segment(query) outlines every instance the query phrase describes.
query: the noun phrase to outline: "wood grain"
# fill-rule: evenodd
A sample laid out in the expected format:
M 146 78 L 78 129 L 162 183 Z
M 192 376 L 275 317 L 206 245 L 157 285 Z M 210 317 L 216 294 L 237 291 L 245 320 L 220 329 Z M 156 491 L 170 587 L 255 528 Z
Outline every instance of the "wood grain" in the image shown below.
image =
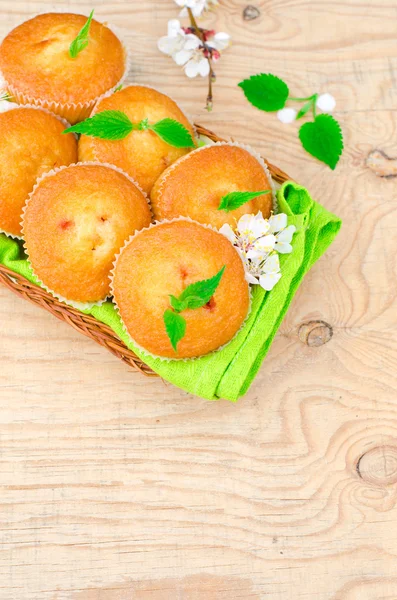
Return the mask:
M 377 175 L 368 156 L 375 151 L 397 157 L 397 46 L 395 42 L 396 1 L 256 0 L 260 17 L 244 21 L 245 0 L 221 0 L 221 6 L 206 22 L 232 34 L 234 43 L 218 65 L 214 112 L 209 116 L 203 109 L 206 91 L 203 80 L 187 81 L 181 71 L 156 49 L 156 41 L 177 11 L 173 0 L 96 1 L 97 17 L 123 27 L 134 59 L 130 79 L 154 85 L 175 97 L 195 120 L 222 134 L 251 144 L 308 188 L 326 206 L 345 220 L 339 239 L 305 279 L 252 389 L 236 406 L 223 401 L 210 403 L 188 395 L 169 385 L 137 375 L 102 349 L 43 312 L 0 288 L 0 600 L 395 600 L 397 596 L 397 544 L 395 532 L 397 513 L 397 460 L 396 219 L 397 179 Z M 286 78 L 296 95 L 328 90 L 338 98 L 336 115 L 345 133 L 346 151 L 335 173 L 308 157 L 300 147 L 294 125 L 282 126 L 273 115 L 264 115 L 246 103 L 236 85 L 244 76 L 267 70 Z M 88 13 L 95 2 L 50 3 L 42 1 L 0 0 L 0 35 L 31 14 L 59 7 Z

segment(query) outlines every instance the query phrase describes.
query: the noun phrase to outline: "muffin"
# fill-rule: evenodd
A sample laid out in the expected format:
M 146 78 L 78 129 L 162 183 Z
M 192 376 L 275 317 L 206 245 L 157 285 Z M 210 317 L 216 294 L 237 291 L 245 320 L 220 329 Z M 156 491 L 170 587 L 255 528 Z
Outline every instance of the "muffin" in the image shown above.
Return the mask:
M 62 116 L 72 123 L 87 117 L 99 96 L 118 85 L 126 70 L 126 54 L 122 43 L 109 28 L 93 19 L 89 31 L 88 44 L 74 59 L 70 56 L 69 47 L 87 21 L 87 16 L 68 13 L 45 13 L 37 16 L 18 26 L 7 35 L 0 46 L 0 70 L 5 81 L 7 89 L 19 104 L 33 104 L 45 107 Z
M 96 160 L 117 165 L 137 181 L 146 193 L 149 193 L 154 183 L 166 168 L 188 152 L 188 148 L 176 148 L 161 140 L 153 131 L 134 130 L 126 138 L 117 141 L 101 139 L 82 135 L 79 142 L 79 160 Z M 167 117 L 183 123 L 193 137 L 192 126 L 174 101 L 167 96 L 151 88 L 137 85 L 132 85 L 104 98 L 95 106 L 91 116 L 105 110 L 116 110 L 124 112 L 134 124 L 146 118 L 152 124 Z
M 0 229 L 10 235 L 17 237 L 21 236 L 21 215 L 24 204 L 38 177 L 54 168 L 76 162 L 77 158 L 77 141 L 73 134 L 63 134 L 65 126 L 60 119 L 44 110 L 31 107 L 18 107 L 0 114 Z
M 77 164 L 64 168 L 42 178 L 35 188 L 26 205 L 23 220 L 23 232 L 26 248 L 33 271 L 40 282 L 54 295 L 73 304 L 90 304 L 99 302 L 106 298 L 109 292 L 109 273 L 116 254 L 132 233 L 150 224 L 151 216 L 146 197 L 128 177 L 111 166 L 90 164 Z
M 172 219 L 179 216 L 189 217 L 201 223 L 219 228 L 226 223 L 233 227 L 243 214 L 255 214 L 260 211 L 266 219 L 270 216 L 272 208 L 272 193 L 265 194 L 245 203 L 237 209 L 227 212 L 218 209 L 222 197 L 232 192 L 250 192 L 272 190 L 270 177 L 259 160 L 243 147 L 225 143 L 200 148 L 178 160 L 159 177 L 151 191 L 151 201 L 153 214 L 156 219 Z
M 233 246 L 222 234 L 189 220 L 181 219 L 172 222 L 160 223 L 140 232 L 130 239 L 117 258 L 112 278 L 112 292 L 122 320 L 127 331 L 134 342 L 154 356 L 177 359 L 201 356 L 215 350 L 230 341 L 242 325 L 249 311 L 249 290 L 241 259 Z M 179 296 L 186 287 L 193 283 L 211 278 L 225 267 L 221 280 L 213 296 L 204 307 L 183 310 L 181 314 L 186 322 L 186 333 L 179 342 L 175 351 L 166 332 L 163 313 L 170 308 L 170 295 Z

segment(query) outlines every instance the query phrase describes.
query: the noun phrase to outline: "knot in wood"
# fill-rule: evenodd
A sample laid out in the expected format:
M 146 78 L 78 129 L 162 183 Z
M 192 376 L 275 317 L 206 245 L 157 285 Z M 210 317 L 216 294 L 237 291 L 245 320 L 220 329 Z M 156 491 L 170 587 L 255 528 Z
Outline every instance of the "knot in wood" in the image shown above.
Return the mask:
M 357 471 L 361 478 L 368 483 L 379 486 L 387 486 L 397 483 L 397 447 L 391 446 L 380 446 L 370 450 L 362 455 L 358 461 L 357 466 Z
M 316 320 L 314 321 L 310 321 L 302 324 L 299 328 L 298 334 L 301 341 L 309 346 L 313 347 L 317 347 L 329 342 L 333 335 L 333 330 L 331 326 L 324 321 L 320 320 Z
M 260 16 L 260 12 L 258 8 L 254 6 L 250 5 L 249 5 L 244 9 L 243 14 L 243 19 L 247 21 L 249 21 L 254 20 Z
M 377 176 L 386 178 L 390 178 L 397 177 L 397 158 L 390 158 L 386 153 L 381 150 L 375 149 L 369 153 L 366 160 L 366 164 L 368 168 L 374 172 Z

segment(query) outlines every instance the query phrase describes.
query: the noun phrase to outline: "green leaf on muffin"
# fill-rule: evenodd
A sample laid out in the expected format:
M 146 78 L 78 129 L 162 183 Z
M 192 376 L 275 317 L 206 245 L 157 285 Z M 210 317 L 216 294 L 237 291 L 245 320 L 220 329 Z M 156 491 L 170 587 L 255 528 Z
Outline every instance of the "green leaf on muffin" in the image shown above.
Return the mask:
M 194 142 L 190 133 L 180 122 L 169 118 L 165 118 L 152 125 L 149 125 L 149 129 L 155 132 L 162 140 L 171 145 L 179 148 L 194 147 Z
M 182 316 L 168 308 L 164 313 L 163 317 L 166 330 L 168 336 L 170 340 L 171 344 L 175 351 L 177 351 L 177 345 L 180 340 L 184 337 L 186 329 L 186 320 Z
M 264 191 L 250 192 L 244 192 L 238 191 L 232 192 L 222 197 L 219 205 L 217 210 L 222 210 L 228 212 L 235 210 L 243 205 L 259 196 L 271 193 L 271 190 L 262 190 Z
M 93 18 L 94 10 L 92 10 L 86 22 L 79 32 L 75 39 L 72 42 L 69 47 L 69 54 L 72 59 L 76 58 L 81 51 L 86 48 L 89 42 L 89 32 L 91 24 Z
M 121 111 L 115 110 L 105 110 L 75 125 L 65 129 L 63 133 L 68 133 L 72 132 L 109 140 L 119 140 L 124 138 L 135 128 L 126 114 Z
M 227 266 L 223 266 L 216 275 L 211 278 L 193 283 L 185 288 L 178 298 L 170 294 L 170 302 L 172 309 L 167 309 L 164 313 L 163 317 L 167 334 L 174 349 L 176 352 L 178 342 L 184 337 L 186 329 L 186 322 L 183 316 L 178 313 L 188 309 L 196 309 L 205 306 L 211 299 L 218 287 L 226 267 Z
M 196 146 L 189 131 L 179 122 L 169 118 L 163 119 L 151 125 L 148 119 L 144 119 L 137 123 L 133 123 L 124 112 L 116 110 L 106 110 L 96 114 L 91 117 L 64 130 L 63 134 L 72 132 L 114 141 L 123 139 L 134 130 L 138 130 L 143 131 L 148 130 L 152 131 L 165 142 L 172 146 L 180 148 L 188 148 Z
M 172 308 L 178 312 L 187 309 L 194 309 L 199 308 L 208 303 L 218 287 L 226 267 L 224 265 L 214 277 L 191 284 L 185 288 L 178 298 L 170 294 L 170 301 Z

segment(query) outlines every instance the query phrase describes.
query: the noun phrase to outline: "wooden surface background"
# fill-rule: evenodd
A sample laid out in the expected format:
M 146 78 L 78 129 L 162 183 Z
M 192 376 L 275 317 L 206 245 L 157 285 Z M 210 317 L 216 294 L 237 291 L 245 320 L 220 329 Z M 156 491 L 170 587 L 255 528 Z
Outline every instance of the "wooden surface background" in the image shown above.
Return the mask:
M 0 0 L 0 35 L 34 13 L 60 7 L 87 13 L 95 5 L 97 17 L 124 28 L 132 56 L 131 80 L 154 85 L 173 96 L 200 123 L 252 145 L 311 190 L 314 196 L 345 220 L 339 239 L 305 279 L 252 389 L 236 406 L 225 401 L 211 403 L 188 395 L 170 385 L 136 374 L 97 345 L 38 309 L 0 288 L 0 600 L 395 600 L 397 596 L 397 487 L 396 184 L 397 163 L 387 159 L 397 157 L 397 10 L 395 0 L 254 0 L 260 16 L 253 20 L 243 20 L 246 0 L 221 0 L 219 10 L 205 21 L 233 35 L 233 45 L 219 62 L 213 114 L 204 112 L 205 80 L 188 81 L 176 65 L 156 50 L 156 39 L 165 33 L 167 20 L 178 15 L 173 0 L 122 0 L 70 3 L 21 0 Z M 297 124 L 283 126 L 274 115 L 262 113 L 247 104 L 236 84 L 243 78 L 260 71 L 271 71 L 286 79 L 295 96 L 328 91 L 338 99 L 336 115 L 344 130 L 347 149 L 335 173 L 305 154 L 297 138 Z

